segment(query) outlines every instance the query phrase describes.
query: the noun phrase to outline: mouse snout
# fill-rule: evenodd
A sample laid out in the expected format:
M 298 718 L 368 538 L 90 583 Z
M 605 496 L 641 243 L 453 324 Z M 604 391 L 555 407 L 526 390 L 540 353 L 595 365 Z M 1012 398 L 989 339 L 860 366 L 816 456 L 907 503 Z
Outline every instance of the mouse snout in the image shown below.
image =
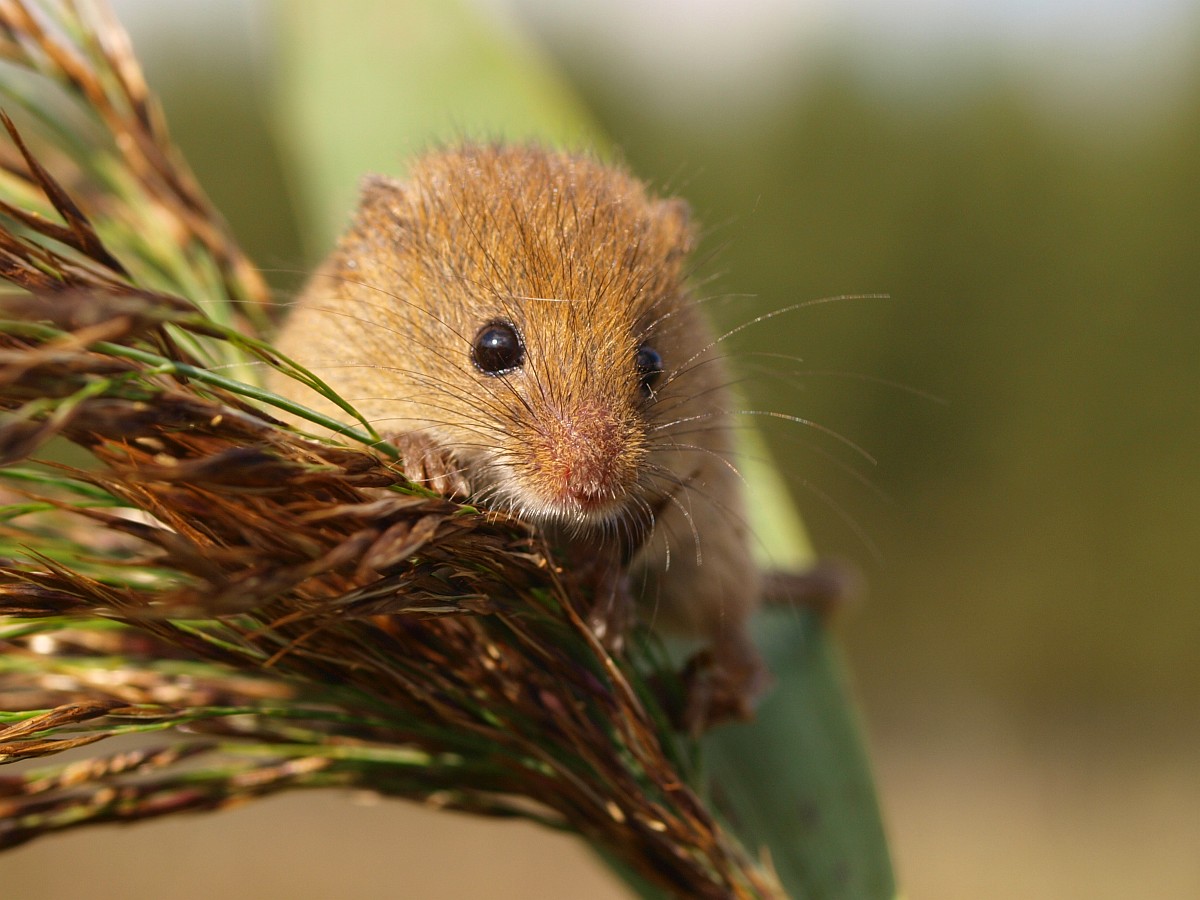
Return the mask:
M 593 405 L 582 405 L 573 409 L 548 415 L 527 450 L 535 463 L 532 468 L 537 486 L 550 504 L 565 513 L 595 513 L 604 511 L 623 501 L 635 482 L 640 450 L 631 424 L 609 409 Z

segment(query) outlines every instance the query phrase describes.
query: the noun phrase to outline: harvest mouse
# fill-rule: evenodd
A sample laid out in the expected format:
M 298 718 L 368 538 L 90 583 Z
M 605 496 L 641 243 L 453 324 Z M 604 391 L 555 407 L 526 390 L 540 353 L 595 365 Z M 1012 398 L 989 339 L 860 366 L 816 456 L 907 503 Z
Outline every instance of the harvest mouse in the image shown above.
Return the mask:
M 576 552 L 566 558 L 620 557 L 642 614 L 660 629 L 705 639 L 711 692 L 724 693 L 725 714 L 747 714 L 766 681 L 765 669 L 747 634 L 747 622 L 759 603 L 763 580 L 754 559 L 732 432 L 734 403 L 723 356 L 687 285 L 694 235 L 684 202 L 656 197 L 625 171 L 584 156 L 524 146 L 466 145 L 417 160 L 406 183 L 378 176 L 367 179 L 354 221 L 300 296 L 277 342 L 278 349 L 322 378 L 402 451 L 408 476 L 541 524 Z M 273 389 L 326 413 L 346 416 L 297 382 L 277 376 Z

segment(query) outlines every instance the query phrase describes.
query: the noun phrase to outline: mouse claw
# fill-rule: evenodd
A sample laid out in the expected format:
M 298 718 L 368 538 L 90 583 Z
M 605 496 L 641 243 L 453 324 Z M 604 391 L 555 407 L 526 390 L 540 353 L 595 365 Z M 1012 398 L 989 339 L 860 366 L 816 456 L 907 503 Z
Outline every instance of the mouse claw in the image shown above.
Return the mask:
M 465 468 L 441 445 L 418 433 L 403 433 L 388 436 L 388 440 L 399 450 L 401 466 L 406 478 L 410 481 L 444 496 L 468 497 L 471 492 L 467 482 Z

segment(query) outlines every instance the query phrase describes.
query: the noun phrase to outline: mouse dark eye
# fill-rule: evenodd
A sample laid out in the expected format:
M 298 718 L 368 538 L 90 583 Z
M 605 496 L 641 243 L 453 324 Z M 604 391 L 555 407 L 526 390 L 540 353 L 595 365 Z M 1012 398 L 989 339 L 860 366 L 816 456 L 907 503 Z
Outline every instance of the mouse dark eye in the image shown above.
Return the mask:
M 482 327 L 475 337 L 472 348 L 472 359 L 477 368 L 485 374 L 494 376 L 510 372 L 521 366 L 524 360 L 524 347 L 520 334 L 512 323 L 501 320 L 490 322 Z
M 650 396 L 653 385 L 657 382 L 663 371 L 663 363 L 660 354 L 653 348 L 648 345 L 644 344 L 638 348 L 635 359 L 635 363 L 642 391 L 646 396 Z

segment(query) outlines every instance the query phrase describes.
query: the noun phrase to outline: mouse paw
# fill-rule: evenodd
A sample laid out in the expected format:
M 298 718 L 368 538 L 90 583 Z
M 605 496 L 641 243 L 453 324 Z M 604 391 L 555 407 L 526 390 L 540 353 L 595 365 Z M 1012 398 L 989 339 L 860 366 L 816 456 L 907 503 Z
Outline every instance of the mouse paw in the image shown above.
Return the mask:
M 774 681 L 760 655 L 752 649 L 742 648 L 735 654 L 723 653 L 717 648 L 700 651 L 689 659 L 682 673 L 685 691 L 682 708 L 677 712 L 677 727 L 695 737 L 715 726 L 730 721 L 746 721 L 752 719 L 758 701 Z
M 610 653 L 618 653 L 623 650 L 626 636 L 633 627 L 637 616 L 636 604 L 629 582 L 628 573 L 622 568 L 617 546 L 575 541 L 563 550 L 563 562 L 574 583 L 583 594 L 591 597 L 592 603 L 586 614 L 587 625 Z
M 466 469 L 441 445 L 418 433 L 405 433 L 389 436 L 388 440 L 399 450 L 401 466 L 407 479 L 442 495 L 449 496 L 468 497 L 471 491 L 466 479 Z

